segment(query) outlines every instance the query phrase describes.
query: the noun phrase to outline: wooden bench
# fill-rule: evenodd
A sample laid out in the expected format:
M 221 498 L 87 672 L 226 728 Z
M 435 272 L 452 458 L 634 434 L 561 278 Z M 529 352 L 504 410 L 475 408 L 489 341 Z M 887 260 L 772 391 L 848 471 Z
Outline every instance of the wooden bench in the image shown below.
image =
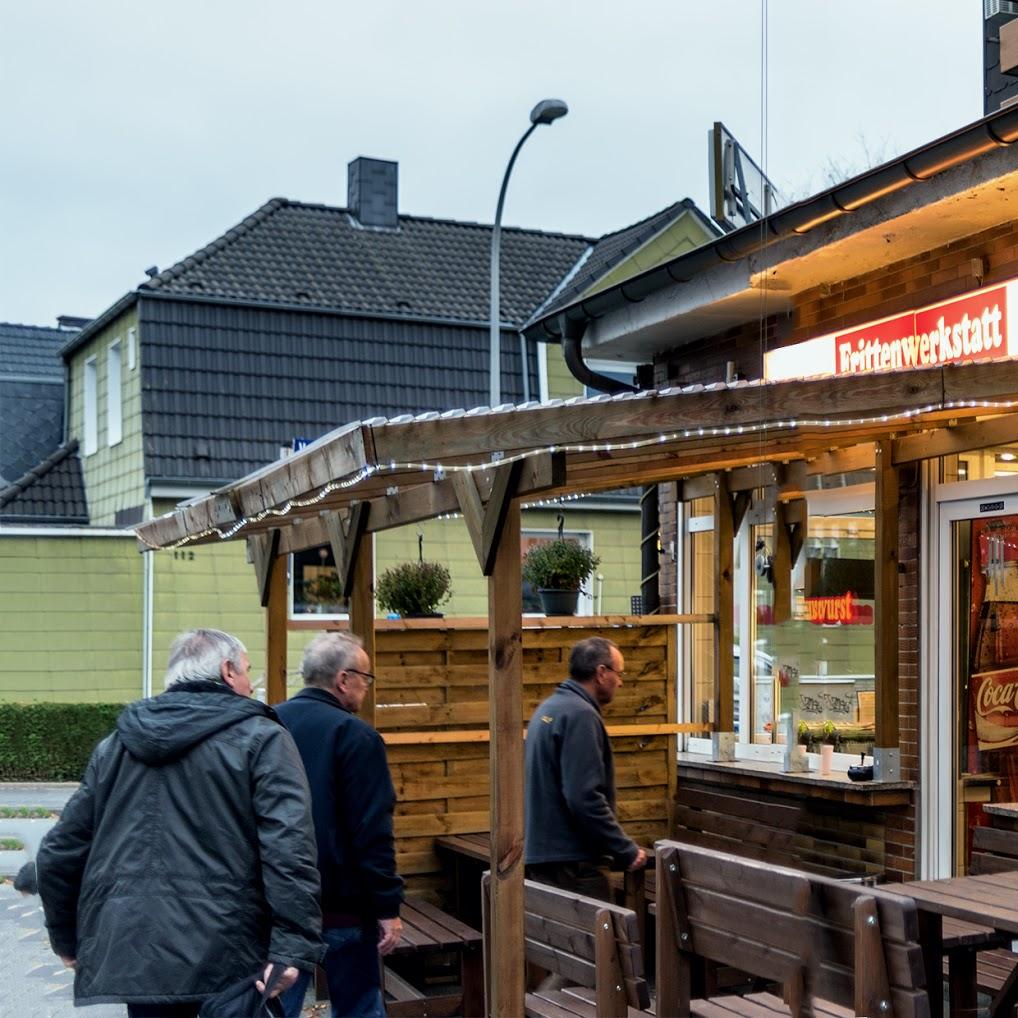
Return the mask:
M 387 963 L 384 974 L 387 1014 L 392 1018 L 443 1018 L 454 1015 L 471 1018 L 484 1015 L 482 934 L 420 898 L 410 897 L 404 902 L 401 912 L 403 931 L 401 940 L 389 959 L 420 970 L 438 955 L 452 953 L 458 955 L 461 992 L 441 995 L 428 995 L 404 975 L 399 974 Z
M 528 1018 L 627 1018 L 644 1013 L 650 1002 L 636 913 L 629 909 L 571 893 L 527 879 L 524 885 L 525 955 L 527 961 L 566 980 L 569 986 L 560 990 L 537 990 L 525 995 L 525 1012 Z M 485 874 L 482 898 L 486 903 L 489 877 Z M 485 951 L 490 942 L 485 908 Z
M 930 1012 L 915 904 L 908 899 L 882 891 L 699 847 L 665 841 L 657 844 L 657 1012 L 663 1016 L 767 1015 L 844 1014 L 847 1007 L 856 1015 L 928 1018 Z M 717 998 L 718 1002 L 690 999 L 704 959 L 731 965 L 782 986 L 783 998 L 767 992 Z

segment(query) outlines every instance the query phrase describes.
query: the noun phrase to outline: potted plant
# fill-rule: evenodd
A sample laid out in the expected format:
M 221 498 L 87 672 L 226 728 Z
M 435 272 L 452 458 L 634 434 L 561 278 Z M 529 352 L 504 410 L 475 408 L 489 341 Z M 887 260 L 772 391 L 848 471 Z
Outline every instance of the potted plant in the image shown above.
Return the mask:
M 839 740 L 839 733 L 833 722 L 829 719 L 822 722 L 820 733 L 822 743 L 820 754 L 820 775 L 825 776 L 830 774 L 835 746 Z
M 806 721 L 800 720 L 797 727 L 797 742 L 809 751 L 812 745 L 813 739 L 813 734 L 809 726 Z
M 523 564 L 523 577 L 539 592 L 546 615 L 575 615 L 579 592 L 583 585 L 600 563 L 600 558 L 574 540 L 559 538 L 551 541 L 535 545 L 527 552 Z
M 435 609 L 451 597 L 451 572 L 442 564 L 424 561 L 403 563 L 388 569 L 379 577 L 376 586 L 376 600 L 382 610 L 395 613 L 403 618 L 424 617 L 442 617 Z
M 320 613 L 327 612 L 332 608 L 338 611 L 338 607 L 344 600 L 343 593 L 338 575 L 334 570 L 321 572 L 303 584 L 304 599 Z

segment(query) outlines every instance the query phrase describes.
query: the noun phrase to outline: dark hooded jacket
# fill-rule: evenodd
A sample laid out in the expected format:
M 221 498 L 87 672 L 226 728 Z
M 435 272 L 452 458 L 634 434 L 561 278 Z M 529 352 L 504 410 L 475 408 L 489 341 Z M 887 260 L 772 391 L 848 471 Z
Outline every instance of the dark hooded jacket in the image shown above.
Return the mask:
M 322 958 L 315 849 L 307 783 L 296 748 L 270 708 L 218 682 L 182 682 L 161 695 L 133 703 L 120 714 L 115 731 L 95 748 L 80 787 L 42 843 L 37 858 L 39 887 L 53 951 L 76 959 L 75 1000 L 78 1005 L 104 1002 L 161 1003 L 199 1000 L 253 973 L 268 960 L 309 969 Z

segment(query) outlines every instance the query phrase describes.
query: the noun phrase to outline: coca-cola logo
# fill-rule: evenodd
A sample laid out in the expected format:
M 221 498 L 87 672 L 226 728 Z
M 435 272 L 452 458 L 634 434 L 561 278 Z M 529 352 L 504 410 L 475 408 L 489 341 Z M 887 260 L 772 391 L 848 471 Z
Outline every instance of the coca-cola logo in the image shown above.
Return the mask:
M 1018 681 L 1000 681 L 993 674 L 984 676 L 976 694 L 976 710 L 980 716 L 989 717 L 995 714 L 1007 714 L 1014 713 L 1018 707 Z M 1015 676 L 1014 671 L 1008 670 L 1005 675 Z

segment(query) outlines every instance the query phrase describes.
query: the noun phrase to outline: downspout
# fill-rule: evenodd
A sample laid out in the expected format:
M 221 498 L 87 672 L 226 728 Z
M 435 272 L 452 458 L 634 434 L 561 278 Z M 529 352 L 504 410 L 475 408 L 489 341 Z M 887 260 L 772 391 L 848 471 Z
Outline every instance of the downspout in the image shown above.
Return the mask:
M 153 695 L 152 668 L 152 642 L 154 579 L 154 552 L 143 552 L 143 616 L 142 623 L 143 627 L 142 636 L 142 697 L 149 697 Z
M 643 486 L 640 498 L 641 522 L 641 595 L 643 614 L 656 614 L 660 609 L 659 508 L 658 485 Z M 583 361 L 582 342 L 587 323 L 569 319 L 563 314 L 560 321 L 564 359 L 572 375 L 585 386 L 610 394 L 640 391 L 637 387 L 595 372 Z

